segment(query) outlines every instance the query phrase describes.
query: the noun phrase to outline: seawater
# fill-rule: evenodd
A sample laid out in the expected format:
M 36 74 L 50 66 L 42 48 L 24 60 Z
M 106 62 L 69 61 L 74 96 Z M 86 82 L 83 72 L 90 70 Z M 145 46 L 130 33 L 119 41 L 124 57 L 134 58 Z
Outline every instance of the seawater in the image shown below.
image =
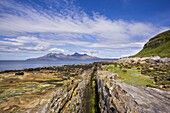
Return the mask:
M 59 61 L 55 60 L 49 61 L 40 61 L 36 60 L 38 61 L 28 60 L 0 60 L 0 71 L 7 70 L 17 70 L 29 68 L 45 67 L 52 66 L 60 66 L 64 65 L 79 64 L 86 64 L 96 62 L 103 61 L 101 60 L 86 60 L 82 61 L 84 60 L 68 61 Z

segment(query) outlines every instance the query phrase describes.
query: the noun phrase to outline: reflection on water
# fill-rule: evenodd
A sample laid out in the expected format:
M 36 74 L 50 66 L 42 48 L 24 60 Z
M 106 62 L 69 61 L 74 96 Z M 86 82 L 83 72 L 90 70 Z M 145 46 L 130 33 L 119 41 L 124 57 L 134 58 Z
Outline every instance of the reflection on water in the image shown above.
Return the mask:
M 141 76 L 141 74 L 133 73 L 131 75 L 136 77 Z

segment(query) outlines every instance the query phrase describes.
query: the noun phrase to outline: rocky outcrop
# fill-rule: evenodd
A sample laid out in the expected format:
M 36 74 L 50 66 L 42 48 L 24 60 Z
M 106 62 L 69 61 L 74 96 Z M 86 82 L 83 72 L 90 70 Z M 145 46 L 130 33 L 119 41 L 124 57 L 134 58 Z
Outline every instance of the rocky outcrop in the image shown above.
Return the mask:
M 31 113 L 45 113 L 58 112 L 62 113 L 82 112 L 87 111 L 92 108 L 90 108 L 90 104 L 88 104 L 88 102 L 91 96 L 91 92 L 89 91 L 93 72 L 93 66 L 92 64 L 89 64 L 85 65 L 68 65 L 56 67 L 50 67 L 31 69 L 20 70 L 8 71 L 4 71 L 0 73 L 0 113 L 16 113 L 20 112 L 22 113 L 26 112 Z M 88 96 L 86 95 L 89 94 Z
M 144 57 L 155 56 L 166 57 L 170 57 L 170 48 L 169 50 L 170 46 L 170 30 L 163 32 L 150 39 L 144 46 L 142 50 L 135 55 L 131 57 Z
M 128 58 L 122 58 L 117 61 L 120 62 L 126 62 L 130 63 L 135 62 L 135 63 L 140 62 L 145 62 L 150 63 L 157 62 L 170 63 L 170 58 L 168 58 L 166 57 L 162 58 L 158 56 L 153 56 L 155 57 L 146 57 L 138 58 L 140 57 Z
M 98 71 L 97 74 L 98 91 L 99 95 L 99 106 L 101 110 L 102 113 L 167 113 L 169 112 L 170 100 L 170 92 L 164 91 L 158 89 L 150 88 L 146 87 L 134 86 L 119 82 L 115 79 L 119 77 L 118 76 L 117 74 L 109 73 L 111 72 Z
M 101 110 L 102 113 L 116 113 L 120 112 L 121 113 L 134 112 L 138 112 L 137 105 L 131 96 L 124 90 L 118 85 L 114 79 L 115 77 L 116 79 L 118 75 L 117 74 L 113 74 L 109 72 L 106 72 L 98 71 L 97 76 L 98 89 L 99 97 L 99 106 Z
M 170 104 L 170 92 L 161 90 L 155 88 L 130 85 L 120 82 L 121 76 L 108 70 L 103 67 L 109 65 L 114 65 L 125 69 L 125 67 L 130 68 L 136 67 L 136 65 L 130 67 L 124 60 L 118 61 L 120 64 L 114 62 L 96 63 L 84 65 L 70 65 L 58 67 L 39 68 L 33 69 L 29 69 L 16 71 L 6 72 L 5 71 L 0 73 L 0 81 L 1 85 L 0 90 L 0 112 L 8 113 L 13 112 L 18 112 L 41 113 L 104 113 L 168 113 L 169 108 Z M 162 72 L 166 72 L 164 67 L 163 69 Z M 155 79 L 159 82 L 159 77 Z M 122 65 L 120 62 L 126 63 Z M 154 69 L 152 66 L 152 70 Z M 126 71 L 123 73 L 127 73 Z M 161 69 L 158 70 L 161 71 Z
M 153 48 L 161 45 L 168 41 L 170 41 L 170 30 L 165 32 L 164 32 L 150 39 L 149 42 L 144 45 L 144 48 L 151 47 Z
M 67 81 L 66 81 L 63 87 L 57 90 L 54 96 L 51 101 L 49 106 L 47 110 L 47 113 L 51 113 L 55 112 L 60 113 L 71 113 L 75 112 L 76 113 L 81 113 L 86 112 L 90 109 L 88 109 L 88 105 L 86 104 L 89 98 L 88 96 L 88 92 L 87 90 L 91 80 L 91 75 L 93 71 L 93 69 L 91 69 L 86 71 L 81 75 L 71 79 Z

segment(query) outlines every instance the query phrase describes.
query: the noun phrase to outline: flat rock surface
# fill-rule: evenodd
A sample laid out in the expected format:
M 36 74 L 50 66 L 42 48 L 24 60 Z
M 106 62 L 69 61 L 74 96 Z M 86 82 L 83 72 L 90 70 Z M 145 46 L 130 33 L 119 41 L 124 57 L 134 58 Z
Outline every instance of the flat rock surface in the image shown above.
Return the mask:
M 114 78 L 119 75 L 116 74 L 111 72 L 103 71 L 98 71 L 98 77 L 100 85 L 99 85 L 101 97 L 103 96 L 101 95 L 109 95 L 107 101 L 105 101 L 106 97 L 101 100 L 100 99 L 101 107 L 102 108 L 109 109 L 112 107 L 110 106 L 114 106 L 114 111 L 117 112 L 125 112 L 145 113 L 170 113 L 170 91 L 161 90 L 156 88 L 147 87 L 134 85 L 130 85 L 119 81 L 118 80 Z M 110 104 L 106 103 L 109 101 Z M 109 89 L 109 92 L 106 90 Z M 104 109 L 102 110 L 105 111 Z
M 170 92 L 168 91 L 164 91 L 159 89 L 147 87 L 134 86 L 123 83 L 117 82 L 118 85 L 129 94 L 133 97 L 136 102 L 140 107 L 141 110 L 146 112 L 153 113 L 169 113 L 170 111 Z

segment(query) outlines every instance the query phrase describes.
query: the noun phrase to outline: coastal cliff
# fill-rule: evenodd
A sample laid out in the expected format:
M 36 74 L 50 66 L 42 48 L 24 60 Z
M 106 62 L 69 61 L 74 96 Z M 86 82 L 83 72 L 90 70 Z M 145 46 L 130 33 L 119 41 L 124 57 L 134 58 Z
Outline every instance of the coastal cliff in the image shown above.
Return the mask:
M 144 46 L 142 50 L 138 53 L 132 57 L 146 57 L 155 56 L 166 57 L 170 57 L 170 30 L 169 30 L 167 31 L 166 31 L 157 35 L 149 40 Z

